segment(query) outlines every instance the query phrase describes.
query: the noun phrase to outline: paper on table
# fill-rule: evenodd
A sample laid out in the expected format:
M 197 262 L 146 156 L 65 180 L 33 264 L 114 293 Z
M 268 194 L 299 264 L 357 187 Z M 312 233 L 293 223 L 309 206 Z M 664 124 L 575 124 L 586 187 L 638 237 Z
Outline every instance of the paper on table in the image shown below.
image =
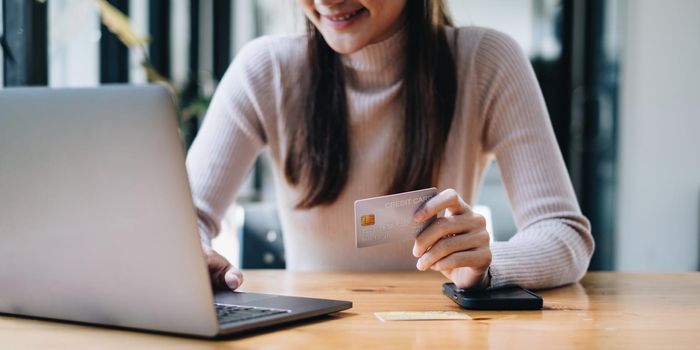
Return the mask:
M 434 320 L 469 320 L 472 318 L 467 314 L 454 311 L 391 311 L 389 312 L 374 312 L 375 316 L 380 320 L 384 322 L 389 321 Z

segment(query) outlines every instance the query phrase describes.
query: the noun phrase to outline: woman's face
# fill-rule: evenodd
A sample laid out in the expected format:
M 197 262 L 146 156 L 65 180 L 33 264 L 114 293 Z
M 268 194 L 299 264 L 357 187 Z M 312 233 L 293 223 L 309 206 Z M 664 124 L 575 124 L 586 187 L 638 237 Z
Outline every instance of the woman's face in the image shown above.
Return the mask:
M 367 45 L 381 41 L 389 37 L 401 28 L 404 20 L 403 11 L 407 0 L 297 0 L 304 10 L 306 17 L 315 25 L 331 48 L 340 54 L 348 54 L 359 50 Z

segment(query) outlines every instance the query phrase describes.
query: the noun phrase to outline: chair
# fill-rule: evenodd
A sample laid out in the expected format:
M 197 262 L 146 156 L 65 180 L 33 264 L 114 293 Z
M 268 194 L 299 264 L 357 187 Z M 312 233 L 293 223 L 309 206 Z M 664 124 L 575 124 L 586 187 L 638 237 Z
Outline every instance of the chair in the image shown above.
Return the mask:
M 283 239 L 281 227 L 277 213 L 277 209 L 275 203 L 263 203 L 252 203 L 243 205 L 243 219 L 238 232 L 238 236 L 240 244 L 240 257 L 238 267 L 245 269 L 284 269 L 286 265 L 285 260 Z

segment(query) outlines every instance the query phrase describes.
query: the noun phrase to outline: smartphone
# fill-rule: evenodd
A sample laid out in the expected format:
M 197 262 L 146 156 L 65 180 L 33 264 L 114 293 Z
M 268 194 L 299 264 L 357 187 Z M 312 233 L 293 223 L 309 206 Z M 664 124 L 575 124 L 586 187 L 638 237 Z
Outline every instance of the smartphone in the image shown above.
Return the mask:
M 443 283 L 443 293 L 449 298 L 462 307 L 467 309 L 482 310 L 540 310 L 543 306 L 543 298 L 531 291 L 517 286 L 491 290 L 473 290 L 457 288 L 453 283 Z

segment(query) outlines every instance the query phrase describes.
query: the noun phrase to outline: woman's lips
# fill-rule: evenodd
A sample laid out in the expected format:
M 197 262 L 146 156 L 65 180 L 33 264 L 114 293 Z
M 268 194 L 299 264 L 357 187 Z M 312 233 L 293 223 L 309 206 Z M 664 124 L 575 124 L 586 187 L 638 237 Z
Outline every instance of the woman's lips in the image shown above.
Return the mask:
M 366 8 L 361 8 L 354 11 L 343 13 L 331 15 L 322 15 L 321 20 L 323 24 L 337 30 L 341 30 L 347 28 L 356 22 L 363 17 L 367 12 Z

